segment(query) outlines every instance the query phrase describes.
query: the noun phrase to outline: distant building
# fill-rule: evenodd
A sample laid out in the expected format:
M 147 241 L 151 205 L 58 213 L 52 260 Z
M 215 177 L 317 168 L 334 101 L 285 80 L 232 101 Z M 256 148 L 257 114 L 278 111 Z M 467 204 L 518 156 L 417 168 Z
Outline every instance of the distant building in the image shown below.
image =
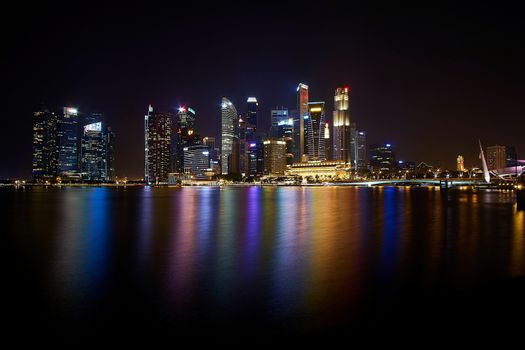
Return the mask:
M 81 175 L 83 180 L 92 181 L 106 181 L 106 140 L 104 130 L 102 126 L 102 120 L 94 123 L 88 124 L 83 126 L 83 131 L 81 141 Z
M 58 168 L 57 151 L 57 136 L 58 116 L 43 106 L 39 111 L 35 112 L 33 116 L 33 135 L 32 170 L 33 181 L 37 182 L 54 181 L 57 175 Z
M 78 176 L 79 170 L 78 144 L 79 140 L 78 135 L 78 122 L 79 114 L 77 109 L 72 107 L 64 107 L 63 111 L 58 120 L 57 140 L 58 152 L 58 172 L 61 177 L 66 178 L 70 178 Z
M 351 127 L 350 121 L 349 102 L 349 87 L 337 88 L 335 93 L 334 100 L 333 125 L 334 129 L 333 136 L 333 155 L 334 160 L 340 160 L 344 162 L 351 162 L 353 155 L 350 151 L 351 141 L 350 127 Z
M 319 160 L 322 161 L 326 160 L 324 137 L 325 116 L 324 107 L 325 103 L 321 101 L 322 102 L 308 102 L 309 114 L 305 120 L 307 128 L 308 152 L 308 157 L 309 161 Z
M 185 167 L 184 162 L 184 149 L 190 146 L 201 144 L 201 139 L 195 129 L 196 111 L 189 107 L 179 107 L 176 120 L 175 131 L 176 140 L 175 144 L 176 146 L 174 151 L 175 155 L 174 160 L 175 160 L 173 170 L 181 173 L 184 172 Z
M 307 141 L 306 128 L 305 120 L 309 118 L 308 103 L 308 85 L 300 83 L 297 88 L 297 109 L 293 115 L 294 123 L 294 162 L 301 162 L 305 158 L 304 156 L 308 157 Z
M 488 170 L 492 170 L 505 168 L 507 159 L 506 158 L 506 147 L 499 145 L 495 145 L 487 147 L 487 162 Z
M 279 134 L 279 125 L 285 123 L 289 124 L 288 121 L 290 118 L 290 116 L 287 108 L 283 107 L 276 107 L 271 110 L 271 121 L 270 134 L 270 138 L 276 138 L 280 137 Z M 292 118 L 291 129 L 293 133 L 293 120 Z M 292 136 L 292 142 L 293 140 L 293 134 Z
M 291 118 L 281 120 L 278 124 L 277 129 L 276 138 L 280 139 L 286 142 L 286 164 L 290 165 L 293 164 L 293 155 L 294 141 L 293 137 L 294 129 L 293 119 Z
M 370 166 L 374 172 L 391 172 L 395 167 L 395 159 L 392 147 L 392 145 L 388 143 L 384 144 L 374 144 L 370 146 Z
M 106 181 L 115 181 L 115 170 L 114 153 L 115 135 L 111 127 L 107 126 L 106 129 L 105 136 L 106 158 Z
M 210 151 L 209 146 L 205 145 L 196 145 L 184 148 L 184 173 L 199 176 L 204 176 L 204 174 L 210 167 Z
M 353 166 L 358 170 L 367 169 L 368 165 L 367 150 L 367 144 L 366 133 L 363 131 L 356 130 L 353 140 L 354 148 L 354 152 L 351 156 L 353 162 Z
M 159 183 L 168 181 L 168 175 L 171 171 L 172 139 L 172 114 L 165 112 L 156 112 L 150 104 L 148 112 L 145 116 L 145 179 L 146 183 Z
M 325 145 L 325 150 L 326 160 L 333 160 L 332 145 L 332 140 L 330 136 L 330 132 L 329 123 L 325 123 L 323 135 L 323 137 Z
M 238 124 L 238 114 L 236 109 L 232 102 L 223 96 L 221 106 L 221 160 L 222 174 L 230 174 L 229 163 L 233 162 L 234 164 L 238 164 L 239 152 L 238 147 L 239 147 Z M 229 160 L 234 147 L 234 141 L 235 139 L 237 148 L 235 151 L 237 160 Z
M 284 175 L 286 168 L 286 142 L 282 140 L 273 139 L 264 141 L 264 173 L 271 175 Z
M 219 149 L 217 148 L 216 141 L 215 137 L 204 137 L 202 140 L 202 144 L 206 145 L 209 147 L 210 155 L 210 167 L 215 173 L 220 174 L 221 170 L 220 171 L 219 156 Z
M 464 157 L 462 155 L 458 155 L 457 158 L 457 166 L 456 168 L 458 172 L 463 172 L 465 171 L 464 162 Z
M 238 129 L 239 133 L 239 172 L 245 175 L 249 172 L 248 149 L 248 143 L 246 137 L 246 121 L 241 117 L 239 117 Z

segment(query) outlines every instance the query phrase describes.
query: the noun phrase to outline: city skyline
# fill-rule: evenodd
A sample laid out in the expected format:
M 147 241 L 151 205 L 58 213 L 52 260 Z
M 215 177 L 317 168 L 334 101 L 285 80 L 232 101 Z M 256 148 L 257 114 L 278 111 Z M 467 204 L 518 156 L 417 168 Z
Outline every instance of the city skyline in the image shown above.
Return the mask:
M 242 25 L 247 20 L 240 9 L 227 7 L 198 17 L 192 7 L 180 8 L 187 16 L 177 20 L 188 25 L 172 29 L 163 22 L 158 9 L 146 11 L 143 23 L 141 8 L 132 5 L 120 14 L 120 8 L 109 7 L 99 12 L 90 8 L 82 8 L 67 16 L 78 25 L 64 32 L 58 24 L 66 12 L 36 7 L 12 12 L 26 25 L 24 30 L 8 40 L 8 55 L 2 59 L 6 69 L 2 86 L 2 94 L 13 131 L 0 141 L 0 147 L 5 150 L 14 147 L 21 151 L 15 157 L 7 152 L 0 152 L 0 178 L 29 178 L 30 172 L 32 115 L 42 100 L 50 107 L 62 105 L 102 112 L 117 133 L 116 176 L 140 177 L 143 172 L 142 136 L 144 107 L 149 104 L 176 114 L 178 106 L 191 105 L 197 112 L 196 125 L 202 136 L 220 137 L 220 98 L 225 95 L 242 111 L 247 97 L 256 96 L 259 104 L 259 129 L 269 130 L 271 109 L 279 106 L 294 109 L 297 82 L 309 85 L 310 101 L 325 101 L 326 117 L 332 126 L 333 94 L 335 88 L 349 85 L 351 89 L 350 106 L 351 120 L 367 133 L 369 144 L 391 142 L 404 159 L 428 163 L 454 169 L 457 154 L 463 154 L 467 168 L 479 162 L 476 142 L 480 138 L 484 145 L 514 145 L 519 158 L 525 153 L 523 106 L 523 48 L 515 43 L 521 24 L 509 9 L 479 9 L 474 14 L 466 7 L 404 8 L 355 8 L 334 15 L 342 21 L 328 21 L 325 29 L 311 28 L 299 37 L 294 30 L 297 18 L 314 8 L 311 4 L 298 11 L 283 4 L 279 11 L 264 9 L 249 19 L 258 25 L 240 32 L 220 25 L 225 18 Z M 295 44 L 306 49 L 310 43 L 323 43 L 322 56 L 302 54 Z M 95 18 L 112 19 L 86 32 L 79 30 Z M 253 47 L 255 59 L 245 62 L 238 53 L 249 47 Z M 59 47 L 69 53 L 69 60 L 60 60 Z M 185 46 L 188 54 L 184 59 L 174 54 Z M 144 24 L 156 16 L 160 16 L 150 27 Z M 157 53 L 149 58 L 139 53 L 148 51 Z M 166 43 L 178 42 L 172 50 Z M 233 52 L 227 58 L 219 52 Z M 335 41 L 345 43 L 334 48 Z

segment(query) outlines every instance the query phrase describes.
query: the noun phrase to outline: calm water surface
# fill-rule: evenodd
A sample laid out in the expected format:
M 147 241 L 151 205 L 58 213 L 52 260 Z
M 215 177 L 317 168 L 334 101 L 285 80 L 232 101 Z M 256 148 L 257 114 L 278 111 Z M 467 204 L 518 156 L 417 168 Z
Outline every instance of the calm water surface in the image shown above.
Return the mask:
M 525 212 L 517 211 L 513 192 L 441 190 L 433 188 L 266 187 L 226 188 L 85 188 L 1 190 L 2 221 L 7 233 L 6 258 L 8 285 L 7 301 L 15 327 L 86 332 L 95 329 L 116 329 L 117 325 L 129 330 L 151 329 L 182 334 L 197 330 L 209 332 L 241 327 L 247 332 L 270 332 L 290 334 L 370 327 L 408 319 L 421 313 L 420 307 L 427 308 L 451 291 L 469 293 L 485 286 L 525 275 Z

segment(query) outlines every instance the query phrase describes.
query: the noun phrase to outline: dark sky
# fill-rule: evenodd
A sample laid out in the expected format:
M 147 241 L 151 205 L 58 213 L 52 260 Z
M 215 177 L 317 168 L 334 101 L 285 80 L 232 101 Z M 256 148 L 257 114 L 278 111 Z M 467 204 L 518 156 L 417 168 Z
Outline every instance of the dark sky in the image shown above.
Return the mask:
M 350 5 L 346 2 L 294 2 L 293 6 L 266 2 L 210 5 L 200 1 L 188 1 L 189 5 L 174 3 L 169 7 L 147 2 L 110 5 L 87 2 L 80 6 L 22 4 L 0 15 L 2 44 L 0 87 L 4 120 L 0 142 L 0 178 L 31 176 L 32 113 L 43 100 L 50 107 L 73 105 L 85 112 L 102 111 L 117 134 L 116 163 L 118 176 L 141 177 L 143 167 L 143 117 L 149 103 L 162 110 L 175 109 L 180 104 L 192 105 L 198 114 L 197 125 L 201 135 L 220 136 L 220 97 L 227 96 L 243 113 L 247 96 L 255 96 L 259 99 L 261 129 L 266 130 L 269 124 L 269 109 L 275 105 L 295 107 L 295 88 L 300 81 L 309 85 L 311 100 L 326 100 L 330 119 L 335 87 L 351 85 L 351 113 L 359 128 L 368 132 L 369 142 L 392 142 L 399 159 L 428 162 L 454 168 L 456 154 L 464 154 L 467 167 L 478 163 L 477 138 L 487 145 L 497 143 L 515 145 L 521 159 L 525 158 L 525 63 L 523 11 L 499 1 L 489 5 L 437 2 L 404 6 L 400 4 Z

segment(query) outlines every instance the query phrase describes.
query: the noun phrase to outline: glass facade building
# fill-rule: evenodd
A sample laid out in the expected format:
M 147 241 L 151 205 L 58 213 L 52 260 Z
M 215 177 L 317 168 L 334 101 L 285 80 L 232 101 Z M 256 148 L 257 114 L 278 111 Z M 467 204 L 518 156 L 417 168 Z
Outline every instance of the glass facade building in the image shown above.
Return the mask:
M 229 159 L 232 154 L 234 143 L 237 148 L 239 147 L 238 130 L 238 114 L 236 109 L 232 102 L 223 96 L 221 106 L 221 174 L 230 174 L 229 164 L 232 161 Z M 238 158 L 239 150 L 234 150 Z M 238 164 L 238 160 L 233 162 L 234 164 Z
M 308 157 L 308 152 L 307 145 L 308 147 L 307 137 L 306 133 L 307 133 L 305 121 L 308 117 L 308 98 L 309 93 L 307 85 L 300 83 L 297 88 L 297 109 L 293 115 L 294 123 L 294 162 L 300 162 L 304 160 Z
M 44 107 L 33 114 L 33 138 L 32 161 L 32 173 L 33 181 L 38 182 L 52 181 L 56 178 L 58 166 L 57 157 L 57 137 L 58 115 Z
M 308 105 L 309 113 L 305 119 L 307 128 L 308 152 L 308 160 L 312 161 L 315 160 L 325 161 L 326 157 L 324 135 L 325 119 L 324 102 L 309 102 Z
M 145 183 L 159 183 L 168 181 L 168 174 L 171 170 L 172 140 L 172 114 L 165 112 L 157 112 L 149 105 L 147 116 L 145 114 Z

